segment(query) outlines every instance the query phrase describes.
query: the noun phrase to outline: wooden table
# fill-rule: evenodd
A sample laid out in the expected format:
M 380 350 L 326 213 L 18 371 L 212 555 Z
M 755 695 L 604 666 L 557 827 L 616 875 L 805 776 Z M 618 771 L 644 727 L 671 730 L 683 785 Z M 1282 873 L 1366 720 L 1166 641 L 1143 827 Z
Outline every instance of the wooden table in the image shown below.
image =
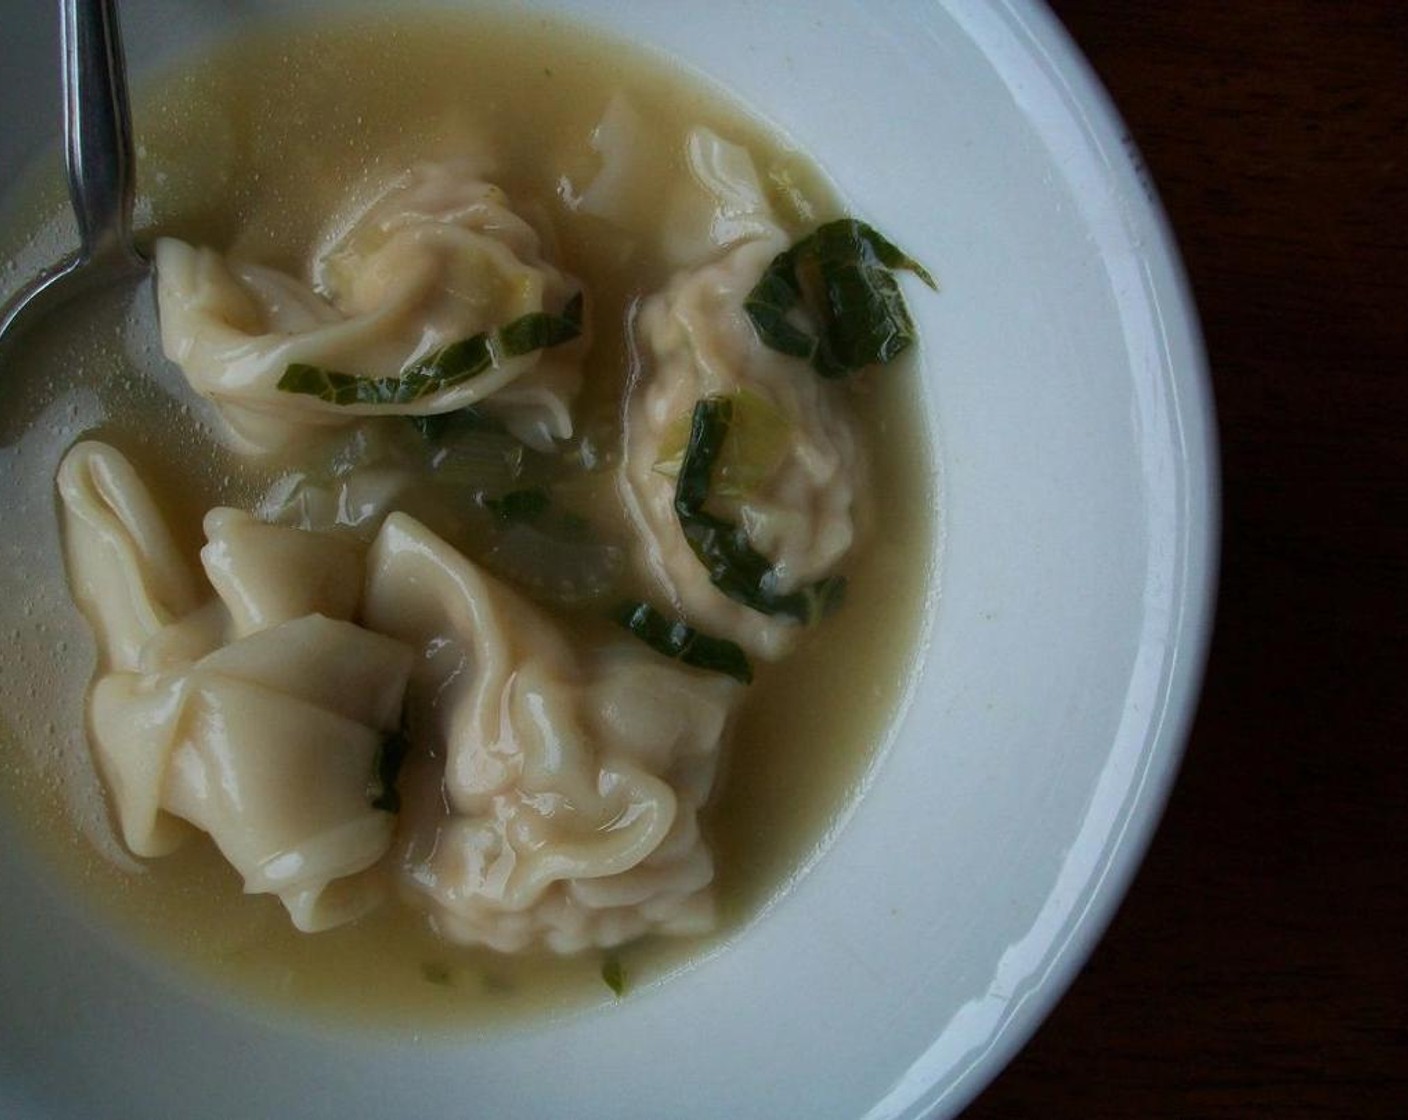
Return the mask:
M 1408 1117 L 1408 523 L 1408 2 L 1391 0 L 1053 0 L 1052 5 L 1101 75 L 1143 150 L 1176 229 L 1203 319 L 1222 436 L 1224 527 L 1221 597 L 1205 692 L 1181 778 L 1146 864 L 1108 934 L 1070 993 L 1016 1062 L 971 1107 L 964 1119 Z

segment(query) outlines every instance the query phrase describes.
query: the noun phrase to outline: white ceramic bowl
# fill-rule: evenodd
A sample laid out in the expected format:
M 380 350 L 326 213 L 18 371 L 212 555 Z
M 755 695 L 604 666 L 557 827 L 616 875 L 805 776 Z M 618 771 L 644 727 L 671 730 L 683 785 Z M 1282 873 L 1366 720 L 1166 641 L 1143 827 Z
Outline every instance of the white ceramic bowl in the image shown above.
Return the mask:
M 1169 233 L 1133 148 L 1104 94 L 1047 10 L 1020 0 L 976 0 L 876 5 L 844 0 L 791 5 L 722 0 L 689 5 L 537 0 L 675 54 L 721 83 L 816 156 L 861 213 L 941 274 L 942 295 L 915 301 L 944 511 L 940 577 L 922 668 L 873 780 L 818 861 L 724 951 L 607 1011 L 464 1043 L 372 1040 L 263 1025 L 148 974 L 37 876 L 17 843 L 0 846 L 0 1115 L 17 1120 L 44 1117 L 378 1117 L 385 1116 L 914 1118 L 955 1114 L 1023 1043 L 1077 972 L 1132 876 L 1165 801 L 1194 704 L 1210 620 L 1216 529 L 1213 423 L 1195 318 Z M 5 0 L 0 65 L 0 167 L 13 168 L 56 136 L 55 35 L 47 5 Z M 186 45 L 224 32 L 234 19 L 300 5 L 273 1 L 128 0 L 124 27 L 136 74 Z

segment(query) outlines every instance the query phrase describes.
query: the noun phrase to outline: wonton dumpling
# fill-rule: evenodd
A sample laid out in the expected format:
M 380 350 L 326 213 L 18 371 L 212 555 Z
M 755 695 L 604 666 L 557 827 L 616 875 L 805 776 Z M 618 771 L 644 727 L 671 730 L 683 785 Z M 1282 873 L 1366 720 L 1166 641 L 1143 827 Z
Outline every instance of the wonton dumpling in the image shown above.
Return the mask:
M 505 193 L 460 162 L 419 165 L 393 182 L 349 226 L 344 218 L 330 228 L 348 228 L 311 263 L 312 287 L 278 271 L 164 237 L 155 246 L 163 350 L 179 365 L 194 388 L 217 403 L 245 451 L 278 451 L 308 425 L 343 425 L 359 415 L 390 412 L 420 415 L 450 411 L 484 400 L 519 437 L 541 448 L 571 434 L 570 406 L 579 385 L 579 344 L 502 359 L 483 374 L 405 405 L 339 405 L 276 388 L 288 364 L 304 363 L 358 376 L 387 377 L 450 343 L 502 327 L 525 313 L 560 313 L 578 286 L 545 259 L 537 232 L 510 209 Z
M 713 635 L 731 639 L 759 658 L 776 659 L 790 650 L 800 629 L 793 621 L 764 615 L 727 597 L 710 583 L 708 572 L 686 541 L 673 506 L 676 462 L 695 402 L 710 395 L 732 395 L 743 406 L 764 415 L 772 430 L 767 467 L 741 495 L 731 496 L 733 520 L 745 526 L 751 546 L 772 562 L 780 591 L 792 591 L 834 573 L 854 543 L 866 472 L 853 421 L 836 386 L 820 378 L 805 363 L 763 346 L 742 307 L 745 297 L 788 239 L 767 208 L 746 151 L 713 138 L 690 143 L 709 153 L 710 189 L 717 193 L 717 206 L 701 220 L 737 239 L 721 257 L 675 274 L 664 290 L 644 300 L 637 322 L 643 372 L 627 403 L 620 480 L 624 503 L 644 544 L 639 553 L 647 575 L 692 624 Z M 699 245 L 719 249 L 716 238 L 700 234 Z
M 384 524 L 368 558 L 367 623 L 420 651 L 406 702 L 411 735 L 423 753 L 403 773 L 404 876 L 410 891 L 448 939 L 513 952 L 541 943 L 561 953 L 619 943 L 649 930 L 678 931 L 705 929 L 713 919 L 707 890 L 713 876 L 712 860 L 698 833 L 695 815 L 710 791 L 721 734 L 738 685 L 666 664 L 643 647 L 602 664 L 581 666 L 573 650 L 540 613 L 412 519 L 395 513 Z M 644 705 L 653 716 L 625 711 L 626 705 Z
M 276 893 L 299 928 L 310 932 L 350 920 L 379 902 L 386 887 L 375 867 L 390 847 L 395 819 L 369 804 L 368 790 L 384 738 L 397 729 L 413 654 L 403 643 L 317 612 L 353 613 L 360 590 L 361 557 L 349 551 L 349 538 L 262 525 L 236 510 L 215 510 L 205 520 L 210 540 L 202 557 L 221 597 L 199 606 L 187 571 L 146 487 L 118 451 L 87 442 L 70 451 L 59 471 L 70 582 L 101 647 L 99 672 L 89 699 L 90 737 L 128 846 L 140 856 L 166 855 L 190 836 L 189 823 L 208 833 L 253 892 Z M 179 601 L 156 597 L 169 577 L 184 589 Z

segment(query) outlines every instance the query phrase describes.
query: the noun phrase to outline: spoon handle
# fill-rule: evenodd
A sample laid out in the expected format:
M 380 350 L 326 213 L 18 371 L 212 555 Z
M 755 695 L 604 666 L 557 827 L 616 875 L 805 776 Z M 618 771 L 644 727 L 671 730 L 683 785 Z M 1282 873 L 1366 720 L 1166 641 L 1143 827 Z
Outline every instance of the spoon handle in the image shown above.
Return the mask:
M 82 255 L 88 260 L 111 257 L 136 261 L 130 235 L 133 204 L 133 152 L 126 80 L 115 0 L 62 0 L 62 31 L 66 152 L 70 192 L 82 243 Z

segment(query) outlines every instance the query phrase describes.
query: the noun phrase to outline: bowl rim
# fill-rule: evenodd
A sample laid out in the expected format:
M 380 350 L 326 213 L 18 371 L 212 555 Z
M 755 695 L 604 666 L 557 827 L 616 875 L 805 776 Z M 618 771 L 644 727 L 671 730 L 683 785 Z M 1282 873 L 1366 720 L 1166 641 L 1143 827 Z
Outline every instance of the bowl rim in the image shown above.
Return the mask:
M 1183 504 L 1178 536 L 1182 559 L 1177 624 L 1168 628 L 1178 661 L 1160 711 L 1146 721 L 1156 729 L 1136 801 L 1126 809 L 1116 842 L 1080 919 L 1041 980 L 978 1059 L 958 1075 L 913 1088 L 907 1098 L 880 1102 L 864 1120 L 937 1120 L 958 1115 L 995 1082 L 1039 1030 L 1077 980 L 1122 906 L 1160 828 L 1187 751 L 1206 676 L 1217 611 L 1222 524 L 1221 467 L 1213 385 L 1195 294 L 1179 249 L 1176 233 L 1133 134 L 1091 62 L 1045 0 L 994 0 L 993 6 L 1015 34 L 1026 37 L 1030 59 L 1040 59 L 1046 76 L 1079 110 L 1085 142 L 1100 157 L 1117 183 L 1116 199 L 1126 205 L 1125 221 L 1141 225 L 1145 256 L 1159 271 L 1142 294 L 1157 311 L 1163 331 L 1178 340 L 1185 361 L 1165 370 L 1177 405 Z M 965 7 L 965 0 L 941 0 L 945 10 Z

